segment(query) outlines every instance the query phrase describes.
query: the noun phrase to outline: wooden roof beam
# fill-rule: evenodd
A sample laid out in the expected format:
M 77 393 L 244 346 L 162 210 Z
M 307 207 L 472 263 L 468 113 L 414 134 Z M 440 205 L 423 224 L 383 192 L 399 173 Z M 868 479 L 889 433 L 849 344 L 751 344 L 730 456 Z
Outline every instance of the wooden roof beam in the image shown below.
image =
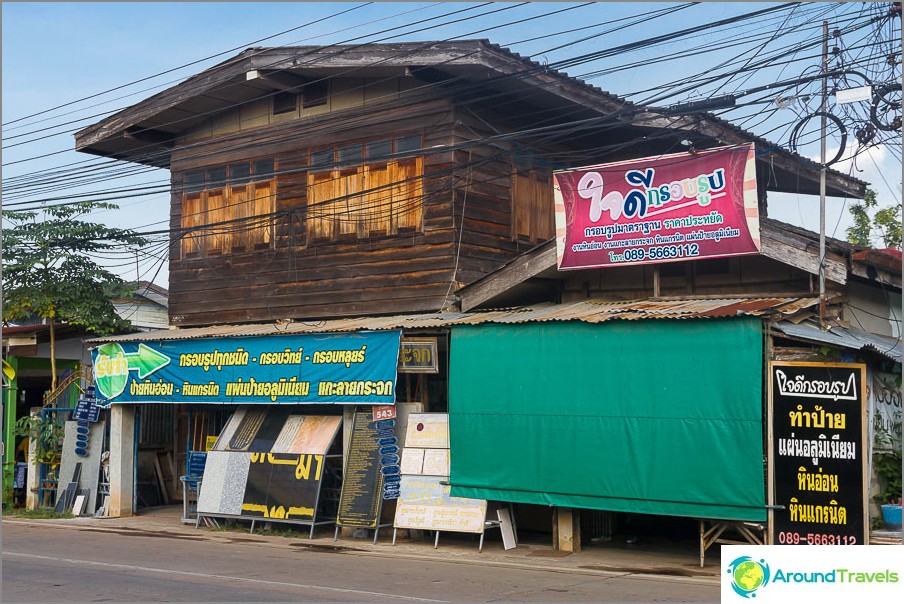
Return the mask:
M 145 128 L 134 126 L 126 129 L 123 134 L 123 138 L 132 139 L 144 143 L 148 143 L 165 147 L 172 148 L 175 143 L 175 138 L 173 134 L 168 133 L 150 128 Z
M 870 281 L 877 281 L 882 284 L 900 289 L 902 284 L 902 270 L 901 261 L 888 254 L 872 249 L 867 249 L 851 254 L 851 274 Z
M 769 231 L 761 229 L 761 254 L 764 256 L 814 275 L 819 275 L 819 257 L 818 250 L 805 249 L 798 245 L 796 241 L 789 237 L 785 237 L 774 231 Z M 842 285 L 846 283 L 848 273 L 846 263 L 843 258 L 827 253 L 825 260 L 825 278 L 831 281 Z
M 751 138 L 718 123 L 701 114 L 694 116 L 666 116 L 651 112 L 643 112 L 634 117 L 631 125 L 660 129 L 672 129 L 700 135 L 714 139 L 724 144 L 735 144 L 749 142 Z M 805 163 L 789 151 L 779 148 L 773 148 L 768 156 L 758 157 L 760 163 L 769 163 L 776 167 L 792 174 L 798 174 L 802 179 L 815 183 L 819 182 L 819 165 L 814 162 Z M 844 195 L 860 199 L 864 197 L 866 185 L 830 168 L 826 172 L 826 184 L 828 190 L 837 196 Z M 768 141 L 756 138 L 757 144 L 762 145 Z
M 900 274 L 896 274 L 870 265 L 865 265 L 855 262 L 851 268 L 851 274 L 869 281 L 881 283 L 882 285 L 892 287 L 900 290 L 902 286 L 902 279 Z
M 557 265 L 555 241 L 551 240 L 535 253 L 527 253 L 518 257 L 495 272 L 461 289 L 459 293 L 461 311 L 466 312 L 495 297 L 506 292 L 513 287 Z
M 281 70 L 276 71 L 252 69 L 246 72 L 245 77 L 246 81 L 252 81 L 256 80 L 260 82 L 265 83 L 277 90 L 290 90 L 294 92 L 301 92 L 304 86 L 309 80 L 300 76 Z
M 460 311 L 466 312 L 526 281 L 545 271 L 557 267 L 555 241 L 551 240 L 532 252 L 525 253 L 501 268 L 459 290 L 460 302 Z M 761 255 L 814 275 L 818 275 L 818 251 L 810 248 L 807 242 L 777 230 L 764 228 L 761 232 Z M 826 278 L 835 283 L 843 285 L 847 282 L 848 271 L 845 259 L 835 254 L 826 254 Z M 900 276 L 895 283 L 895 279 L 888 279 L 887 284 L 900 287 Z

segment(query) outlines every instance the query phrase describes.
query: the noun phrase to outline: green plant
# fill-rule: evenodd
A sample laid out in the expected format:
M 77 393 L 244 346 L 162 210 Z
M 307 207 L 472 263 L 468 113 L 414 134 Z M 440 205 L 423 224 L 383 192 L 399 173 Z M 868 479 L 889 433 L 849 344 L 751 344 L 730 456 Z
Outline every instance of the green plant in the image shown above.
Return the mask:
M 19 419 L 14 426 L 14 432 L 16 436 L 28 437 L 35 445 L 32 461 L 40 463 L 55 463 L 59 458 L 59 452 L 64 433 L 63 427 L 57 424 L 52 417 L 25 416 Z
M 15 509 L 8 508 L 4 508 L 3 514 L 9 516 L 21 518 L 36 519 L 72 518 L 74 518 L 73 514 L 69 511 L 57 512 L 52 508 L 48 507 L 42 507 L 34 510 L 23 509 L 19 508 Z
M 879 504 L 900 503 L 902 495 L 902 456 L 900 451 L 875 453 L 873 457 L 873 467 L 879 479 L 881 492 L 874 496 L 874 501 Z
M 901 210 L 900 204 L 895 204 L 889 207 L 878 208 L 877 194 L 874 190 L 867 188 L 862 203 L 855 203 L 851 205 L 849 210 L 853 223 L 846 231 L 847 240 L 855 245 L 868 248 L 874 246 L 873 240 L 878 238 L 884 247 L 900 249 L 902 241 Z

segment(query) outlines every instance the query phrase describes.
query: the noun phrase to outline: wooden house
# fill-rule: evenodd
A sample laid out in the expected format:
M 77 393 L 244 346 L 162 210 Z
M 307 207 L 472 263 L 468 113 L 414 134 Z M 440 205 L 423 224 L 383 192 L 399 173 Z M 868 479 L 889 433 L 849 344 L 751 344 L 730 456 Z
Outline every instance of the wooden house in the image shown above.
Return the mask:
M 732 444 L 733 435 L 713 434 L 715 403 L 740 400 L 747 415 L 744 440 L 749 491 L 763 500 L 763 369 L 772 351 L 763 351 L 763 330 L 768 318 L 792 316 L 814 305 L 819 258 L 812 234 L 768 219 L 767 191 L 819 194 L 820 166 L 706 113 L 682 115 L 640 106 L 485 41 L 251 49 L 77 133 L 78 151 L 169 169 L 172 177 L 169 309 L 171 327 L 192 328 L 97 339 L 93 343 L 162 349 L 227 346 L 224 339 L 266 337 L 277 351 L 289 337 L 336 335 L 352 339 L 358 332 L 398 331 L 400 336 L 431 335 L 441 361 L 436 373 L 398 382 L 394 402 L 423 403 L 425 411 L 449 412 L 453 495 L 522 503 L 545 516 L 553 505 L 558 537 L 574 532 L 578 508 L 623 512 L 637 497 L 620 493 L 618 506 L 583 495 L 603 495 L 606 487 L 634 488 L 632 480 L 608 480 L 596 494 L 582 490 L 589 474 L 584 453 L 621 472 L 629 461 L 662 463 L 654 471 L 634 475 L 670 478 L 675 441 L 661 435 L 640 434 L 635 451 L 654 452 L 601 458 L 608 440 L 590 432 L 596 425 L 574 408 L 574 371 L 557 371 L 554 365 L 578 357 L 586 365 L 586 407 L 606 413 L 595 384 L 602 370 L 596 360 L 612 354 L 569 355 L 602 333 L 618 344 L 637 338 L 635 325 L 597 326 L 602 311 L 615 318 L 649 319 L 647 334 L 674 342 L 670 378 L 655 367 L 634 381 L 640 390 L 619 401 L 652 402 L 675 420 L 665 387 L 694 383 L 693 370 L 677 376 L 678 369 L 699 358 L 701 368 L 710 362 L 721 387 L 679 392 L 708 438 L 686 432 L 683 442 L 697 476 L 686 481 L 692 491 L 703 478 L 728 475 L 708 462 L 735 459 L 705 448 L 711 442 Z M 759 254 L 662 264 L 557 272 L 552 179 L 556 169 L 754 142 L 757 178 L 746 191 L 755 192 L 762 244 Z M 213 417 L 204 407 L 246 403 L 240 395 L 111 395 L 112 509 L 115 515 L 132 513 L 135 408 L 185 403 L 171 447 L 177 460 L 212 434 L 190 429 L 191 417 Z M 832 291 L 849 283 L 900 292 L 900 270 L 854 256 L 862 252 L 832 241 L 825 270 Z M 543 477 L 503 493 L 491 488 L 514 468 L 543 456 L 555 465 L 548 473 L 522 468 L 522 475 Z M 743 334 L 745 349 L 714 347 L 684 331 L 698 319 L 722 319 L 705 327 L 714 338 Z M 863 197 L 866 183 L 828 169 L 825 190 L 833 196 Z M 695 517 L 707 514 L 705 505 L 674 509 L 647 492 L 648 505 L 632 511 Z M 765 509 L 727 510 L 719 518 L 760 521 Z M 308 403 L 291 397 L 255 402 L 261 409 Z M 350 435 L 358 399 L 343 407 L 345 433 Z M 558 345 L 532 355 L 530 346 L 515 349 L 512 341 Z M 479 313 L 485 308 L 540 303 L 532 309 Z M 620 365 L 607 367 L 611 384 L 625 385 Z M 570 485 L 545 481 L 571 469 Z M 505 383 L 508 400 L 491 393 Z M 633 429 L 617 429 L 626 439 L 638 433 Z M 533 385 L 506 384 L 518 376 Z M 511 463 L 486 463 L 506 454 Z M 590 443 L 585 451 L 559 449 Z M 528 424 L 533 433 L 508 428 Z M 737 375 L 748 388 L 733 388 Z M 537 411 L 525 419 L 527 402 Z M 171 387 L 187 380 L 168 377 Z
M 551 170 L 682 150 L 681 140 L 700 148 L 753 141 L 758 144 L 760 215 L 766 215 L 766 190 L 811 194 L 818 193 L 819 166 L 708 114 L 677 115 L 632 103 L 483 40 L 317 47 L 252 48 L 75 134 L 78 151 L 171 169 L 170 324 L 179 327 L 234 323 L 438 311 L 451 305 L 458 287 L 473 282 L 553 236 Z M 829 169 L 828 194 L 861 197 L 866 184 Z
M 135 291 L 126 297 L 116 298 L 111 300 L 118 316 L 129 321 L 134 329 L 141 331 L 147 331 L 159 329 L 166 329 L 168 325 L 168 293 L 166 289 L 151 282 L 139 281 L 134 285 Z

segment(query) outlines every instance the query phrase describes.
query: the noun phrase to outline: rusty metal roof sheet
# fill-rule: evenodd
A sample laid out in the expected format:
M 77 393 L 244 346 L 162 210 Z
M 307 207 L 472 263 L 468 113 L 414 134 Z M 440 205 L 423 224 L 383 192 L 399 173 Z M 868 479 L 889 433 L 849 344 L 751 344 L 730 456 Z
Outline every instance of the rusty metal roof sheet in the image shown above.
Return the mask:
M 813 342 L 835 345 L 854 350 L 869 350 L 896 362 L 902 362 L 902 346 L 901 339 L 871 333 L 852 327 L 833 325 L 824 329 L 817 324 L 810 322 L 796 324 L 784 321 L 773 324 L 776 330 L 792 338 Z
M 486 323 L 520 323 L 573 320 L 596 323 L 612 320 L 674 319 L 732 317 L 739 316 L 789 316 L 818 303 L 817 297 L 727 297 L 716 299 L 695 299 L 589 300 L 560 304 L 547 303 L 515 308 L 465 312 L 449 312 L 270 323 L 262 324 L 223 325 L 156 331 L 89 339 L 88 343 L 151 341 L 312 333 L 328 333 L 358 331 L 375 331 L 393 329 L 425 329 Z

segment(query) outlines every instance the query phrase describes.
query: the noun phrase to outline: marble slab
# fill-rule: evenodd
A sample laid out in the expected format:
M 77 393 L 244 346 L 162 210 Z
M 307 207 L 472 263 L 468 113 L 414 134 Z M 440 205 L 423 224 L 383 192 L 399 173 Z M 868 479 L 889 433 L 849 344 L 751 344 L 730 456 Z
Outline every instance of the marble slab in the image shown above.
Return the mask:
M 201 484 L 197 507 L 199 513 L 213 515 L 221 514 L 236 515 L 240 514 L 250 466 L 251 453 L 226 451 L 209 451 L 208 455 L 205 470 Z
M 230 417 L 220 434 L 215 444 L 211 450 L 214 451 L 225 451 L 239 424 L 244 417 L 246 408 L 242 407 L 235 411 Z
M 342 423 L 342 416 L 307 416 L 305 420 L 301 425 L 288 453 L 324 455 L 327 453 Z

